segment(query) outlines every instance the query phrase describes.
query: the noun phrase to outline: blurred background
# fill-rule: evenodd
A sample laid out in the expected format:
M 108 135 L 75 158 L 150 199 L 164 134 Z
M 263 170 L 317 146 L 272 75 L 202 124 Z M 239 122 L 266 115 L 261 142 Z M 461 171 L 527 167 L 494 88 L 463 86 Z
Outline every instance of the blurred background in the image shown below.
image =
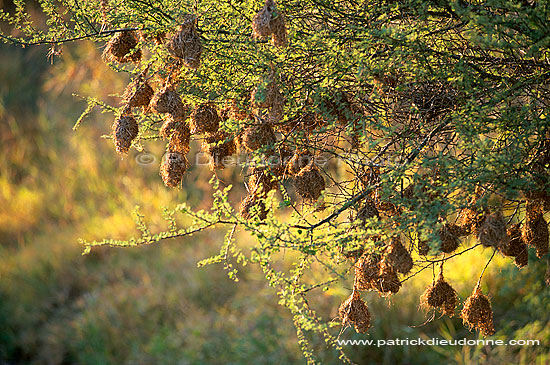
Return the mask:
M 157 159 L 150 164 L 138 163 L 141 154 L 135 150 L 123 159 L 115 153 L 112 141 L 101 137 L 109 134 L 113 116 L 95 109 L 75 132 L 71 129 L 86 105 L 80 96 L 94 96 L 110 104 L 118 104 L 129 77 L 109 69 L 101 60 L 101 45 L 84 42 L 64 46 L 62 54 L 51 59 L 48 47 L 21 48 L 0 44 L 0 364 L 83 364 L 304 363 L 290 313 L 277 304 L 276 290 L 266 284 L 258 267 L 239 268 L 239 283 L 230 280 L 222 264 L 197 269 L 197 262 L 218 252 L 226 231 L 220 230 L 145 247 L 124 249 L 97 248 L 84 257 L 78 239 L 128 238 L 136 233 L 131 213 L 138 204 L 153 230 L 163 229 L 162 208 L 185 202 L 196 208 L 208 208 L 212 194 L 208 168 L 192 168 L 184 180 L 184 190 L 168 190 L 157 175 L 164 144 L 149 143 L 144 151 Z M 502 256 L 494 260 L 484 278 L 484 291 L 492 299 L 497 339 L 540 339 L 541 346 L 462 346 L 390 347 L 344 346 L 344 351 L 356 363 L 499 363 L 505 362 L 546 364 L 550 362 L 550 292 L 544 283 L 546 264 L 531 252 L 530 265 L 521 271 Z M 400 293 L 387 300 L 374 293 L 364 295 L 373 317 L 373 327 L 367 335 L 358 335 L 350 328 L 342 334 L 341 339 L 445 338 L 449 339 L 478 338 L 463 327 L 460 319 L 444 317 L 422 325 L 430 315 L 418 310 L 420 295 L 432 279 L 432 272 L 425 272 L 406 282 Z M 446 266 L 446 276 L 463 300 L 469 295 L 491 252 L 478 248 L 456 259 L 453 265 Z M 325 321 L 336 319 L 338 305 L 350 294 L 349 286 L 337 284 L 333 289 L 312 291 L 307 298 Z M 325 363 L 338 363 L 338 354 L 325 346 L 323 339 L 309 334 L 318 359 Z M 233 200 L 237 203 L 243 192 L 241 171 L 227 168 L 219 177 L 235 185 Z M 238 244 L 244 247 L 254 245 L 247 236 L 238 237 Z

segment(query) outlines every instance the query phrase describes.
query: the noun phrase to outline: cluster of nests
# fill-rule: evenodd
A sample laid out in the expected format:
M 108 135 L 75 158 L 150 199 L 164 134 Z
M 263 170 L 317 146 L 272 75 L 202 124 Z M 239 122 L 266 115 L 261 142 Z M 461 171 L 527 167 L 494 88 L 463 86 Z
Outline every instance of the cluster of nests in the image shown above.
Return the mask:
M 203 48 L 200 37 L 196 29 L 196 24 L 197 20 L 196 16 L 187 14 L 184 18 L 182 23 L 170 39 L 165 40 L 165 33 L 154 34 L 153 41 L 157 44 L 165 44 L 166 49 L 171 56 L 181 61 L 187 67 L 193 69 L 197 69 L 200 64 Z M 142 32 L 141 34 L 133 30 L 125 30 L 115 34 L 106 45 L 103 54 L 103 58 L 107 61 L 111 62 L 115 61 L 120 63 L 135 62 L 139 62 L 142 57 L 142 51 L 139 47 L 141 41 L 149 41 L 149 36 Z

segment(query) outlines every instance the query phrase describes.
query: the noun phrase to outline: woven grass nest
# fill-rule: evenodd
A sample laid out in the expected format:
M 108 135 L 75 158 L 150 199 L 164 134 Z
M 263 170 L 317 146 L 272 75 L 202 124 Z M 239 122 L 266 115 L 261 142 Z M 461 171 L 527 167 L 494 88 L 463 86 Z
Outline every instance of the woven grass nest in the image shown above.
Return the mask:
M 157 91 L 151 100 L 150 105 L 156 112 L 161 113 L 167 113 L 177 118 L 184 118 L 188 112 L 188 110 L 181 100 L 180 96 L 175 89 L 174 86 L 167 85 Z
M 164 183 L 167 187 L 174 188 L 179 186 L 187 169 L 189 166 L 187 159 L 184 154 L 177 152 L 168 152 L 164 157 L 161 164 L 160 170 L 160 174 Z
M 505 219 L 501 212 L 497 212 L 490 214 L 486 215 L 485 219 L 478 229 L 477 236 L 481 244 L 485 247 L 493 247 L 497 248 L 506 246 L 508 243 L 508 239 L 506 223 Z
M 149 104 L 155 92 L 147 81 L 143 81 L 141 77 L 138 77 L 128 85 L 123 95 L 123 100 L 125 101 L 126 105 L 132 108 L 137 107 L 148 107 Z
M 254 168 L 252 172 L 249 177 L 248 184 L 249 189 L 252 194 L 259 196 L 265 196 L 270 191 L 279 189 L 279 185 L 277 179 L 270 173 L 268 169 L 258 168 Z
M 356 218 L 359 219 L 364 222 L 369 219 L 376 217 L 379 218 L 379 212 L 375 204 L 372 200 L 369 199 L 363 203 L 362 207 L 358 210 Z
M 297 193 L 306 201 L 314 201 L 318 199 L 321 195 L 326 186 L 325 185 L 325 181 L 318 168 L 312 163 L 303 168 L 294 176 L 293 183 Z
M 264 5 L 260 11 L 253 17 L 252 21 L 253 35 L 255 38 L 264 39 L 271 36 L 272 44 L 277 47 L 285 47 L 288 43 L 286 24 L 285 17 L 278 9 L 274 0 L 266 0 Z
M 265 220 L 267 217 L 267 212 L 268 214 L 267 208 L 263 200 L 259 197 L 253 194 L 249 194 L 241 203 L 240 208 L 240 214 L 242 218 L 249 220 L 254 217 L 254 211 L 256 211 L 257 215 L 260 220 Z
M 197 18 L 193 15 L 186 15 L 178 30 L 166 44 L 166 47 L 170 55 L 181 60 L 186 67 L 193 69 L 197 69 L 200 65 L 203 48 L 200 37 L 196 30 L 196 24 Z
M 203 150 L 209 154 L 210 158 L 209 166 L 211 170 L 220 169 L 224 169 L 226 162 L 226 158 L 236 153 L 236 145 L 235 140 L 226 133 L 219 131 L 213 135 L 208 135 L 205 139 L 203 143 Z
M 276 137 L 274 132 L 272 128 L 268 123 L 261 122 L 253 125 L 244 130 L 240 141 L 242 147 L 249 151 L 256 151 L 264 147 L 273 145 L 276 141 Z
M 422 295 L 420 300 L 421 302 L 421 307 L 426 310 L 433 308 L 441 311 L 450 317 L 453 316 L 458 303 L 458 296 L 456 291 L 452 287 L 444 278 L 441 272 L 436 282 L 429 286 Z
M 454 251 L 459 247 L 460 243 L 460 239 L 458 234 L 463 230 L 460 226 L 450 223 L 445 223 L 439 231 L 439 235 L 441 242 L 440 248 L 441 252 L 446 253 L 450 253 Z
M 358 290 L 375 290 L 382 294 L 387 293 L 397 293 L 401 287 L 401 283 L 397 276 L 396 272 L 391 265 L 388 265 L 379 255 L 366 253 L 354 264 L 355 274 L 354 284 Z
M 312 133 L 316 129 L 324 125 L 324 121 L 316 113 L 310 112 L 305 112 L 298 115 L 293 118 L 286 121 L 282 122 L 276 124 L 277 129 L 284 133 L 295 133 L 304 132 L 308 134 Z
M 357 333 L 365 333 L 371 326 L 371 316 L 366 303 L 362 300 L 358 291 L 354 290 L 350 296 L 339 306 L 339 317 L 342 322 L 342 326 L 347 327 L 353 325 Z
M 527 201 L 526 206 L 526 217 L 522 231 L 522 236 L 525 243 L 535 247 L 537 257 L 540 258 L 549 252 L 549 236 L 548 223 L 545 221 L 541 203 L 537 201 Z
M 523 240 L 522 235 L 520 224 L 513 224 L 507 231 L 508 240 L 506 245 L 499 246 L 499 250 L 503 255 L 513 257 L 515 258 L 514 262 L 518 268 L 522 268 L 528 264 L 528 251 L 527 246 Z
M 209 102 L 199 104 L 192 112 L 191 115 L 192 133 L 196 133 L 200 134 L 205 133 L 213 135 L 218 131 L 221 119 L 216 108 L 214 104 Z
M 141 60 L 142 54 L 141 50 L 136 48 L 139 42 L 139 38 L 137 32 L 130 30 L 117 32 L 107 43 L 103 53 L 103 58 L 109 62 L 116 61 L 120 63 L 134 62 L 138 62 Z
M 471 233 L 477 236 L 479 232 L 478 231 L 485 218 L 485 214 L 479 212 L 473 207 L 468 207 L 470 208 L 465 208 L 460 211 L 458 217 L 458 225 L 462 228 L 465 233 Z
M 286 168 L 286 172 L 290 175 L 296 175 L 304 168 L 310 164 L 314 163 L 314 157 L 307 149 L 303 149 L 295 152 L 291 158 L 287 163 Z
M 385 259 L 388 265 L 392 266 L 396 271 L 403 274 L 407 274 L 412 269 L 413 265 L 413 261 L 411 255 L 403 245 L 398 237 L 394 237 L 391 242 L 388 246 L 386 250 L 386 254 Z
M 190 129 L 187 122 L 183 118 L 179 117 L 175 117 L 172 115 L 168 115 L 159 132 L 159 135 L 164 138 L 169 140 L 167 150 L 170 152 L 178 152 L 184 154 L 184 155 L 188 153 L 190 149 L 190 142 L 191 134 Z
M 126 154 L 128 153 L 133 141 L 137 137 L 139 130 L 138 125 L 135 118 L 130 114 L 125 114 L 116 119 L 112 126 L 112 136 L 117 152 L 121 154 Z
M 466 299 L 461 315 L 464 324 L 471 330 L 473 328 L 480 331 L 482 335 L 487 336 L 493 335 L 495 331 L 493 323 L 493 314 L 489 298 L 483 294 L 479 285 L 478 284 L 471 295 Z

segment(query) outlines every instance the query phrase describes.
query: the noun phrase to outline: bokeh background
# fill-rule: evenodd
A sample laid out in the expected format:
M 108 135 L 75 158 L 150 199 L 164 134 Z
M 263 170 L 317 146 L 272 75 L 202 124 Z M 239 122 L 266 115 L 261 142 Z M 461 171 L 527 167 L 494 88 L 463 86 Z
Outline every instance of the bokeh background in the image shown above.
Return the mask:
M 123 159 L 117 155 L 111 141 L 102 137 L 109 134 L 113 116 L 95 109 L 74 132 L 73 125 L 86 106 L 81 97 L 92 96 L 116 105 L 129 77 L 111 70 L 101 60 L 101 44 L 81 42 L 63 46 L 63 54 L 49 59 L 47 46 L 25 48 L 0 44 L 0 364 L 89 364 L 304 363 L 290 313 L 279 305 L 275 289 L 267 286 L 258 267 L 239 268 L 239 282 L 231 281 L 221 264 L 197 269 L 197 262 L 218 252 L 225 232 L 215 230 L 184 239 L 167 241 L 145 247 L 126 249 L 97 248 L 84 257 L 78 239 L 128 238 L 136 233 L 131 211 L 138 205 L 153 230 L 163 229 L 162 208 L 185 202 L 197 208 L 208 208 L 212 194 L 209 169 L 191 168 L 180 191 L 165 188 L 158 175 L 158 165 L 163 149 L 162 144 L 148 144 L 145 151 L 158 159 L 152 164 L 137 163 L 138 150 Z M 508 258 L 496 257 L 484 278 L 484 290 L 492 300 L 497 332 L 493 339 L 539 339 L 541 346 L 465 346 L 389 347 L 343 346 L 346 353 L 357 363 L 409 364 L 414 363 L 550 363 L 550 291 L 543 282 L 547 263 L 536 259 L 532 251 L 529 266 L 519 271 Z M 365 295 L 375 322 L 368 335 L 358 335 L 350 328 L 341 335 L 341 339 L 444 338 L 448 339 L 479 338 L 462 327 L 460 319 L 443 317 L 422 325 L 430 315 L 418 310 L 419 297 L 432 278 L 432 272 L 425 272 L 406 282 L 400 293 L 388 300 L 372 294 Z M 464 300 L 470 293 L 491 252 L 478 249 L 467 252 L 446 268 L 446 276 Z M 349 295 L 350 282 L 325 290 L 312 291 L 308 298 L 324 320 L 335 320 L 339 303 Z M 327 348 L 322 338 L 309 335 L 319 360 L 325 363 L 338 363 L 336 351 Z M 235 185 L 233 201 L 238 202 L 242 187 L 242 173 L 237 169 L 226 169 L 219 177 Z M 238 244 L 245 247 L 254 245 L 249 237 L 238 235 Z

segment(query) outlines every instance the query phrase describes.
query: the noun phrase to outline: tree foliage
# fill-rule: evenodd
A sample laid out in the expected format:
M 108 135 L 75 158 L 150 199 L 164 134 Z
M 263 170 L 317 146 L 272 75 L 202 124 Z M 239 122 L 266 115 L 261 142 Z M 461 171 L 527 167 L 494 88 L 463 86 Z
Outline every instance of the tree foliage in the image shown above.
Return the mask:
M 550 165 L 549 80 L 550 9 L 546 1 L 322 1 L 179 1 L 40 1 L 47 25 L 36 24 L 23 1 L 14 1 L 14 6 L 0 15 L 12 28 L 0 35 L 4 41 L 23 45 L 50 44 L 52 57 L 61 52 L 64 43 L 86 39 L 105 44 L 104 59 L 114 70 L 132 75 L 127 90 L 111 90 L 121 95 L 120 105 L 110 105 L 92 96 L 78 126 L 95 106 L 115 114 L 112 137 L 119 153 L 165 138 L 167 152 L 159 167 L 165 185 L 181 189 L 183 176 L 195 159 L 190 156 L 190 142 L 201 142 L 203 151 L 212 158 L 208 168 L 243 169 L 248 192 L 239 209 L 229 202 L 230 185 L 213 175 L 214 202 L 210 211 L 196 210 L 183 203 L 165 214 L 170 228 L 153 234 L 137 210 L 135 216 L 141 236 L 124 240 L 82 241 L 86 253 L 100 245 L 123 247 L 155 243 L 170 238 L 193 235 L 216 226 L 227 226 L 228 232 L 219 254 L 199 264 L 223 263 L 232 278 L 238 279 L 237 264 L 258 263 L 270 284 L 278 289 L 280 303 L 292 311 L 305 357 L 314 362 L 305 331 L 320 333 L 329 345 L 338 348 L 333 327 L 339 324 L 320 318 L 308 304 L 307 292 L 332 285 L 342 285 L 353 277 L 352 293 L 339 309 L 342 325 L 353 325 L 360 333 L 369 330 L 370 313 L 358 292 L 373 290 L 391 296 L 420 271 L 438 266 L 440 275 L 423 297 L 424 306 L 454 316 L 457 295 L 443 277 L 444 263 L 465 251 L 488 249 L 513 258 L 518 267 L 527 266 L 527 250 L 533 246 L 539 259 L 548 253 L 548 226 L 545 216 L 550 206 Z M 480 277 L 461 315 L 465 324 L 488 335 L 493 332 L 490 302 L 479 287 L 488 264 L 479 266 Z M 249 251 L 235 244 L 235 231 L 247 231 L 257 239 Z M 278 260 L 294 260 L 291 271 L 280 270 Z M 322 280 L 309 274 L 314 266 L 324 268 Z M 192 218 L 188 226 L 177 225 L 178 214 Z M 230 164 L 237 152 L 245 157 L 246 164 Z

